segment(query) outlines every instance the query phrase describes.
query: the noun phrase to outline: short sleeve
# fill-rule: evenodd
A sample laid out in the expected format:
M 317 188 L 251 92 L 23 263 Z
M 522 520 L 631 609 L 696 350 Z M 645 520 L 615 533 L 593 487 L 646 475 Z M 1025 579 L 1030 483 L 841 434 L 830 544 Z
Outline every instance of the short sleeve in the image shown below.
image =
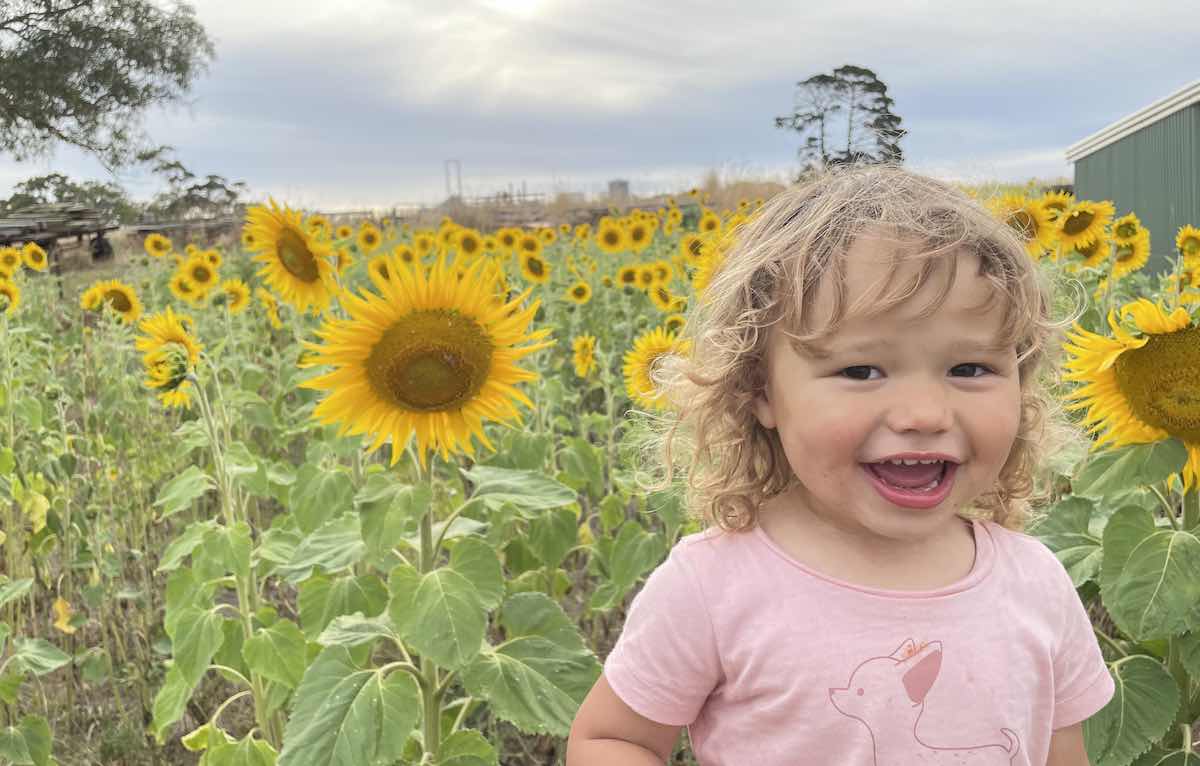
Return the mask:
M 1052 728 L 1057 729 L 1072 725 L 1091 717 L 1108 703 L 1115 691 L 1115 685 L 1102 654 L 1089 617 L 1069 576 L 1058 560 L 1054 558 L 1057 571 L 1056 588 L 1062 595 L 1064 623 L 1056 642 L 1053 660 L 1054 686 L 1054 708 Z
M 648 719 L 667 725 L 689 725 L 696 719 L 705 701 L 720 679 L 721 671 L 713 627 L 682 545 L 677 543 L 666 561 L 652 572 L 641 591 L 633 598 L 621 635 L 604 665 L 604 675 L 616 694 L 631 708 Z

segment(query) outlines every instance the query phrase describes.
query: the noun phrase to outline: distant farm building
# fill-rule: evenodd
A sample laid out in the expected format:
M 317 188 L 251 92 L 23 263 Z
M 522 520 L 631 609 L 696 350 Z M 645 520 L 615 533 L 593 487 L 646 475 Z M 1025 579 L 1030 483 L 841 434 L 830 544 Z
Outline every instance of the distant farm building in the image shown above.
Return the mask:
M 1066 152 L 1066 159 L 1074 164 L 1074 190 L 1077 199 L 1112 200 L 1119 216 L 1133 211 L 1150 232 L 1152 255 L 1145 269 L 1152 274 L 1174 268 L 1176 234 L 1182 225 L 1200 226 L 1200 79 L 1126 117 L 1069 147 Z

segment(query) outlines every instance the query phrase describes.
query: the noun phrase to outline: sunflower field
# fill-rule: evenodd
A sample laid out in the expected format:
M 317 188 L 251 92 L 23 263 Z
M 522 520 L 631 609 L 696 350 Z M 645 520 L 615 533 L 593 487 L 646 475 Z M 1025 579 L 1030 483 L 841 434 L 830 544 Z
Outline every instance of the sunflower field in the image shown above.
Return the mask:
M 35 245 L 0 253 L 0 764 L 172 764 L 300 766 L 562 764 L 570 723 L 618 635 L 628 599 L 681 535 L 697 530 L 676 491 L 647 489 L 638 472 L 639 417 L 666 407 L 650 373 L 665 355 L 689 353 L 687 319 L 759 198 L 717 210 L 696 190 L 653 211 L 613 212 L 593 224 L 477 231 L 448 219 L 426 229 L 381 219 L 339 224 L 271 202 L 249 209 L 236 247 L 202 247 L 151 234 L 119 276 L 76 285 L 46 273 L 47 254 Z M 1021 234 L 1041 267 L 1082 284 L 1088 306 L 1068 336 L 1060 396 L 1092 436 L 1093 449 L 1055 456 L 1055 503 L 1032 531 L 1061 558 L 1091 613 L 1118 692 L 1084 730 L 1092 764 L 1188 763 L 1200 693 L 1200 231 L 1187 225 L 1165 248 L 1176 268 L 1163 276 L 1144 273 L 1152 243 L 1136 215 L 1060 193 L 988 198 L 989 208 Z M 682 742 L 675 763 L 691 763 Z

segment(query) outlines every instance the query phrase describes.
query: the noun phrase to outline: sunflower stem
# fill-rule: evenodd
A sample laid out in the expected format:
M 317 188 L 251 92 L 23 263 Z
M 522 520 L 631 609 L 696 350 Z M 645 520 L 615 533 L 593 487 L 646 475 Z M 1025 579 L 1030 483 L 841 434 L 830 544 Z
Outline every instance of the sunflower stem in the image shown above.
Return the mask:
M 1194 720 L 1191 710 L 1191 702 L 1190 698 L 1191 680 L 1183 663 L 1182 656 L 1183 648 L 1180 636 L 1168 638 L 1168 669 L 1179 687 L 1181 700 L 1175 723 L 1177 727 L 1191 726 Z
M 1184 512 L 1184 530 L 1189 531 L 1195 529 L 1200 522 L 1200 485 L 1195 485 L 1192 489 L 1185 492 L 1182 503 Z
M 435 764 L 439 758 L 440 742 L 440 699 L 438 671 L 432 660 L 426 657 L 421 657 L 421 674 L 425 681 L 421 686 L 423 707 L 422 724 L 422 734 L 425 753 Z M 436 563 L 436 551 L 433 544 L 432 523 L 432 509 L 427 509 L 420 519 L 420 568 L 422 575 L 431 572 Z M 431 477 L 433 467 L 431 463 L 429 472 Z
M 1164 511 L 1164 515 L 1174 530 L 1178 532 L 1180 528 L 1176 516 L 1176 509 L 1157 487 L 1153 485 L 1148 485 L 1148 487 L 1159 499 Z M 1185 529 L 1186 528 L 1186 518 L 1185 520 Z

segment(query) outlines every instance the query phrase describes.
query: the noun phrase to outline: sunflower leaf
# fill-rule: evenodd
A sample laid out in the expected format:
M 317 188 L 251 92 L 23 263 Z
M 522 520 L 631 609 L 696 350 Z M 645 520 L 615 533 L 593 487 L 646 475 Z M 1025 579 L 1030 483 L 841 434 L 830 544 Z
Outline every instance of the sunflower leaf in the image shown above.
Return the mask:
M 192 465 L 169 481 L 161 488 L 153 505 L 162 507 L 160 518 L 165 518 L 191 507 L 192 503 L 216 486 L 215 481 L 205 472 L 196 465 Z
M 1124 766 L 1144 752 L 1168 730 L 1179 705 L 1178 686 L 1168 671 L 1157 660 L 1141 655 L 1135 655 L 1114 664 L 1111 668 L 1116 687 L 1114 695 L 1105 707 L 1084 722 L 1084 732 L 1089 762 L 1098 766 Z
M 497 510 L 506 503 L 510 503 L 526 515 L 567 505 L 576 500 L 576 492 L 538 471 L 528 471 L 502 468 L 494 466 L 474 465 L 468 470 L 462 472 L 464 477 L 475 486 L 472 499 L 478 498 L 491 510 Z
M 1124 495 L 1140 487 L 1159 483 L 1182 470 L 1188 459 L 1188 450 L 1180 440 L 1174 438 L 1148 444 L 1133 445 L 1100 453 L 1091 458 L 1072 484 L 1073 494 L 1096 499 L 1104 498 L 1111 499 Z
M 423 656 L 427 656 L 442 667 L 452 670 L 460 668 L 477 656 L 483 643 L 488 615 L 483 599 L 469 578 L 446 566 L 424 574 L 407 564 L 400 564 L 391 573 L 388 588 L 391 594 L 388 613 L 401 636 Z

